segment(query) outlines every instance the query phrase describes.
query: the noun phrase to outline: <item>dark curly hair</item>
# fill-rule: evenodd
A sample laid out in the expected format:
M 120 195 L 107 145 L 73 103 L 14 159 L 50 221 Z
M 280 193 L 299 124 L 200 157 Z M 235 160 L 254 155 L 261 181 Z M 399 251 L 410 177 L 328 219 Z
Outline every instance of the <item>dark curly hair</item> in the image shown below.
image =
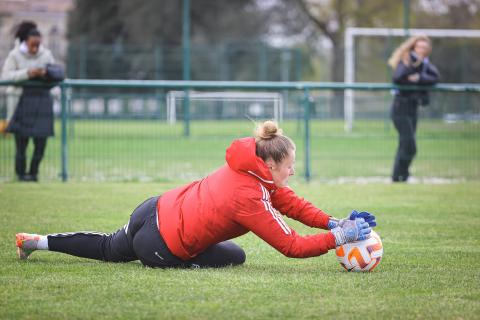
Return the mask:
M 24 21 L 19 24 L 19 25 L 15 34 L 15 38 L 18 38 L 20 42 L 26 41 L 29 36 L 34 35 L 40 35 L 40 34 L 37 29 L 37 25 L 35 22 L 31 21 Z

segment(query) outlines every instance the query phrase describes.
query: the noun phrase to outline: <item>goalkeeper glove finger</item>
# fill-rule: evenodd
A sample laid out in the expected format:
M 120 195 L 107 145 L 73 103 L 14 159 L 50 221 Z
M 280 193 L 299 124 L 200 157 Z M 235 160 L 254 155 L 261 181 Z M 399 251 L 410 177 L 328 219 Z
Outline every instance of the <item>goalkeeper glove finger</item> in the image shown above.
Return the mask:
M 368 223 L 362 218 L 358 218 L 354 220 L 347 220 L 343 222 L 342 226 L 335 227 L 331 231 L 335 238 L 336 244 L 338 246 L 351 242 L 359 240 L 364 240 L 370 238 L 371 229 Z
M 336 218 L 332 217 L 331 216 L 328 222 L 327 227 L 330 230 L 339 226 L 340 220 Z
M 329 221 L 327 226 L 329 230 L 339 226 L 341 227 L 346 221 L 350 220 L 354 220 L 357 218 L 361 218 L 365 220 L 365 222 L 367 222 L 371 228 L 376 226 L 377 224 L 375 219 L 376 219 L 374 215 L 370 213 L 365 211 L 359 212 L 355 210 L 353 210 L 350 215 L 346 218 L 342 219 L 338 219 L 333 217 L 330 217 Z
M 370 213 L 365 211 L 359 212 L 355 210 L 353 210 L 349 218 L 350 220 L 354 220 L 357 218 L 362 218 L 368 223 L 370 227 L 375 227 L 377 224 L 375 218 L 375 216 Z

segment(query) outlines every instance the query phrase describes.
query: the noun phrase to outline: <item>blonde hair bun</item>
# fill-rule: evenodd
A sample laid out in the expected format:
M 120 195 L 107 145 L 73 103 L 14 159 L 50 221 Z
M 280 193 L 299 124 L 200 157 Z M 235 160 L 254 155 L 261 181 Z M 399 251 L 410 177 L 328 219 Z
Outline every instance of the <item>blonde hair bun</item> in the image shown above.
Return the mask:
M 276 136 L 281 135 L 282 135 L 282 129 L 279 128 L 277 123 L 273 121 L 269 120 L 262 123 L 263 124 L 258 124 L 256 128 L 255 135 L 256 140 L 261 140 L 259 139 L 267 140 L 271 139 Z
M 283 134 L 283 131 L 281 130 L 276 122 L 269 120 L 257 125 L 255 132 L 255 140 L 256 148 L 254 153 L 264 161 L 269 159 L 273 159 L 275 163 L 279 163 L 288 156 L 291 151 L 295 149 L 295 145 L 291 139 Z

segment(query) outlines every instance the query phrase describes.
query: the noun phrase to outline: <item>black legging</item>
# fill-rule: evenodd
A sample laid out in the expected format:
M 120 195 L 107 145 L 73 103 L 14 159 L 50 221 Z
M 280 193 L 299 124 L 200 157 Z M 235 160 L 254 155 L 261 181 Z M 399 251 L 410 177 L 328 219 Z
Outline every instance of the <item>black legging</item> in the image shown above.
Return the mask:
M 230 265 L 238 265 L 245 262 L 245 253 L 242 248 L 230 241 L 225 241 L 211 246 L 191 260 L 184 261 L 172 254 L 162 238 L 158 230 L 156 216 L 156 205 L 159 197 L 154 197 L 147 200 L 134 210 L 127 225 L 112 234 L 106 234 L 90 232 L 81 232 L 54 234 L 48 235 L 48 242 L 49 250 L 81 257 L 112 262 L 126 262 L 139 260 L 146 266 L 155 268 L 178 267 L 185 268 L 196 267 L 222 267 Z
M 29 141 L 30 137 L 17 134 L 15 134 L 16 151 L 15 158 L 15 171 L 17 175 L 21 178 L 26 174 L 26 151 Z M 40 163 L 43 157 L 46 146 L 47 141 L 47 137 L 33 137 L 34 146 L 34 150 L 32 158 L 30 164 L 29 174 L 33 176 L 37 176 Z
M 416 139 L 417 117 L 418 102 L 414 99 L 396 97 L 393 104 L 392 111 L 392 120 L 399 135 L 399 141 L 396 154 L 395 159 L 392 177 L 392 181 L 406 181 L 410 175 L 409 168 L 417 152 Z

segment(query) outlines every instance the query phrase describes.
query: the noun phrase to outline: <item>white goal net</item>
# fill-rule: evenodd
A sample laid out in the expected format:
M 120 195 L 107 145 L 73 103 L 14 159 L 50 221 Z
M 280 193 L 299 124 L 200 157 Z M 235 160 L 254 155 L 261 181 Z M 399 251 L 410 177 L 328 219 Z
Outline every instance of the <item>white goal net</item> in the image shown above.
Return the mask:
M 189 113 L 193 119 L 235 119 L 248 117 L 255 118 L 270 118 L 280 123 L 283 119 L 284 100 L 282 93 L 272 92 L 253 92 L 227 91 L 211 92 L 189 91 L 188 96 L 190 107 Z M 186 95 L 185 91 L 169 91 L 166 98 L 167 102 L 167 120 L 170 124 L 174 124 L 179 117 L 179 110 L 183 105 Z

